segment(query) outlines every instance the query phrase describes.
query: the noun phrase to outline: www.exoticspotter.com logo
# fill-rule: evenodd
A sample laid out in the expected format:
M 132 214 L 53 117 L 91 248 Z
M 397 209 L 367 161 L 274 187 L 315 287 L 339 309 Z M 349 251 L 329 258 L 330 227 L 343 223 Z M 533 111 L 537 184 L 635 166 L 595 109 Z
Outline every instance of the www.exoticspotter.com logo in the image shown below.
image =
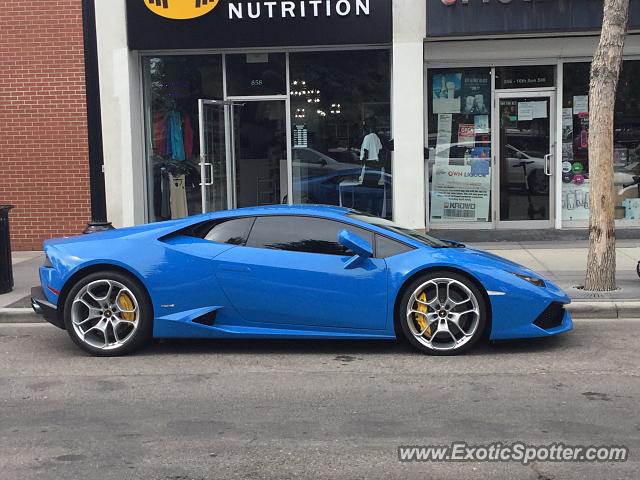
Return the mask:
M 141 0 L 153 13 L 166 18 L 177 20 L 184 20 L 196 18 L 204 15 L 212 11 L 218 4 L 220 0 Z

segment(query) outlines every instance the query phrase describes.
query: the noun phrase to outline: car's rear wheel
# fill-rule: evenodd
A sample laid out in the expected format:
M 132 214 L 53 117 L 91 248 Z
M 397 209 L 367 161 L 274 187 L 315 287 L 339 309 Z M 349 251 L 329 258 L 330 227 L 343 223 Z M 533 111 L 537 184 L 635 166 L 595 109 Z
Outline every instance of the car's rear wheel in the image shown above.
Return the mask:
M 90 274 L 82 278 L 71 288 L 64 306 L 64 317 L 66 329 L 73 341 L 84 350 L 96 356 L 115 356 L 127 354 L 143 346 L 151 338 L 152 324 L 152 308 L 146 292 L 139 283 L 128 276 L 114 271 L 105 271 Z
M 405 336 L 412 345 L 426 353 L 436 355 L 449 355 L 462 353 L 468 350 L 482 337 L 486 324 L 487 311 L 485 299 L 478 287 L 463 275 L 453 272 L 445 271 L 441 272 L 431 272 L 414 280 L 404 291 L 397 314 L 397 320 Z

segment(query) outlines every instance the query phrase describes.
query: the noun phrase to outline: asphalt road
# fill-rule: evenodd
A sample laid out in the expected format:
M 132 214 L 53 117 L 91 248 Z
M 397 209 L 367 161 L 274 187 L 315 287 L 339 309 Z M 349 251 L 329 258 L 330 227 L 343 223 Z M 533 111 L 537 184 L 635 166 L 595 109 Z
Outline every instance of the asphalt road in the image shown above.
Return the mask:
M 640 320 L 579 321 L 574 332 L 554 339 L 482 346 L 466 357 L 428 358 L 396 343 L 223 341 L 156 343 L 139 355 L 113 359 L 95 359 L 80 352 L 62 331 L 46 325 L 0 325 L 0 477 L 4 479 L 174 479 L 266 478 L 539 479 L 640 479 Z M 521 441 L 534 444 L 626 445 L 630 450 L 630 461 L 616 464 L 537 463 L 526 467 L 517 463 L 399 463 L 397 446 L 443 444 L 462 440 L 473 444 Z

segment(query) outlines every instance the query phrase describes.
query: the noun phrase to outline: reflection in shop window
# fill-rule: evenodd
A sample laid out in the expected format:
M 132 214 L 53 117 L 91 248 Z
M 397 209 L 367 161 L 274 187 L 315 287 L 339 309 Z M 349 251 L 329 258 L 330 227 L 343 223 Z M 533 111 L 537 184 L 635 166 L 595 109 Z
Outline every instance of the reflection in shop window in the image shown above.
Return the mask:
M 591 177 L 598 173 L 590 171 L 588 153 L 589 125 L 589 89 L 590 63 L 569 63 L 564 65 L 562 132 L 563 140 L 562 153 L 563 185 L 562 204 L 563 220 L 567 221 L 576 220 L 587 221 L 589 217 L 589 187 Z M 614 123 L 614 152 L 612 160 L 614 168 L 614 183 L 615 215 L 618 220 L 640 221 L 640 61 L 624 61 L 620 77 L 616 99 Z
M 198 98 L 222 99 L 222 65 L 221 56 L 168 56 L 143 58 L 144 78 L 144 106 L 147 161 L 148 208 L 150 221 L 158 221 L 183 217 L 201 212 L 202 207 L 200 183 L 198 115 Z
M 382 217 L 392 218 L 392 196 L 390 85 L 390 56 L 388 50 L 368 50 L 360 51 L 290 53 L 291 102 L 293 157 L 293 202 L 298 203 L 329 204 L 350 207 Z
M 431 196 L 431 223 L 466 222 L 491 222 L 491 200 L 491 70 L 487 68 L 430 70 L 428 80 L 429 103 L 428 168 Z

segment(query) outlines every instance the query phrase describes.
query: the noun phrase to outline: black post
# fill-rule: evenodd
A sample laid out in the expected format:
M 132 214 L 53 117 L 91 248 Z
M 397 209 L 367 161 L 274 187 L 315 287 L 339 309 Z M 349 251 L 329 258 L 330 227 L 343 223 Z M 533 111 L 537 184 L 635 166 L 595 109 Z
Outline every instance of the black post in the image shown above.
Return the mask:
M 111 223 L 107 221 L 105 183 L 103 167 L 104 163 L 99 74 L 95 10 L 94 0 L 82 0 L 85 73 L 87 113 L 88 145 L 91 204 L 91 219 L 83 233 L 93 233 L 98 231 L 114 229 Z

